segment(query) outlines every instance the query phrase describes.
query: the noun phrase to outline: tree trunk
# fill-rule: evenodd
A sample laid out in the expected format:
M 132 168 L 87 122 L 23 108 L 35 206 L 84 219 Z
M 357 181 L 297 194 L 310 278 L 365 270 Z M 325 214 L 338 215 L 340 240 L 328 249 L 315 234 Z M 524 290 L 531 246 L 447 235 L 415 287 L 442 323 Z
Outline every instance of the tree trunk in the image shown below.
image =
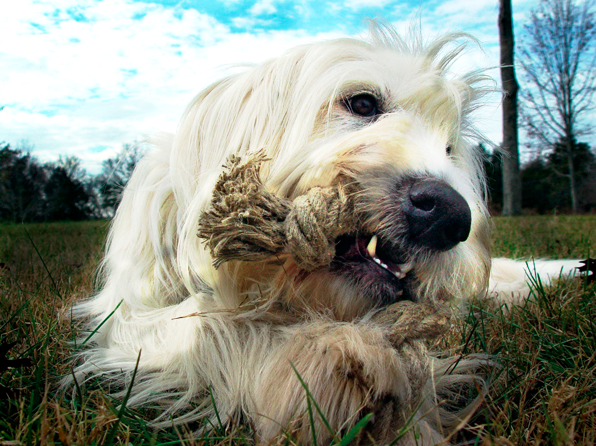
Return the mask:
M 575 177 L 574 156 L 573 158 L 574 152 L 573 141 L 568 137 L 566 143 L 568 169 L 570 185 L 570 189 L 572 212 L 577 215 L 579 209 Z
M 514 43 L 512 17 L 511 0 L 500 0 L 499 17 L 498 21 L 500 38 L 501 70 L 502 87 L 504 92 L 503 111 L 502 171 L 503 175 L 503 202 L 502 215 L 521 215 L 521 176 L 519 162 L 518 139 L 518 113 L 517 106 L 518 84 L 515 77 L 514 60 Z

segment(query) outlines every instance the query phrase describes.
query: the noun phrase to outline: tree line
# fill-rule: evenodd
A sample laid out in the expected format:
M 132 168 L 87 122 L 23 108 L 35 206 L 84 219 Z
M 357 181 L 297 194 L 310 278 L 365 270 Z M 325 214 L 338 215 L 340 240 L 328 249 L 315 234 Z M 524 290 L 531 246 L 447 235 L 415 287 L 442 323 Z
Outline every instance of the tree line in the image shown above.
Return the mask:
M 81 166 L 80 160 L 74 156 L 62 157 L 56 162 L 43 163 L 26 150 L 19 148 L 13 148 L 8 144 L 0 142 L 0 221 L 17 223 L 26 222 L 41 222 L 71 220 L 103 219 L 112 217 L 120 200 L 121 194 L 144 150 L 140 144 L 125 144 L 122 150 L 116 157 L 105 160 L 102 165 L 102 172 L 98 175 L 89 175 Z
M 57 162 L 43 163 L 26 150 L 11 148 L 8 144 L 0 143 L 0 221 L 16 223 L 98 219 L 107 219 L 113 216 L 120 200 L 122 192 L 145 150 L 140 144 L 125 144 L 118 155 L 103 162 L 101 174 L 89 175 L 81 166 L 80 160 L 75 157 L 60 158 Z M 548 154 L 533 159 L 521 166 L 521 179 L 524 192 L 522 205 L 526 212 L 537 213 L 567 212 L 573 210 L 567 178 L 563 173 L 567 167 L 567 145 L 561 142 Z M 587 144 L 573 142 L 573 159 L 576 176 L 578 205 L 581 212 L 596 212 L 596 156 Z M 489 151 L 481 144 L 476 147 L 482 157 L 488 181 L 488 200 L 492 213 L 501 213 L 503 205 L 502 155 L 499 150 Z
M 554 150 L 523 163 L 520 168 L 520 184 L 523 191 L 521 206 L 526 213 L 546 214 L 555 212 L 568 213 L 580 212 L 589 213 L 596 211 L 596 156 L 588 144 L 573 141 L 572 148 L 576 188 L 577 193 L 575 207 L 569 191 L 569 180 L 566 173 L 568 166 L 568 145 L 563 142 L 555 144 Z M 483 144 L 479 144 L 478 149 L 482 157 L 487 180 L 488 203 L 492 214 L 502 214 L 503 208 L 503 160 L 504 156 L 500 150 L 488 151 Z

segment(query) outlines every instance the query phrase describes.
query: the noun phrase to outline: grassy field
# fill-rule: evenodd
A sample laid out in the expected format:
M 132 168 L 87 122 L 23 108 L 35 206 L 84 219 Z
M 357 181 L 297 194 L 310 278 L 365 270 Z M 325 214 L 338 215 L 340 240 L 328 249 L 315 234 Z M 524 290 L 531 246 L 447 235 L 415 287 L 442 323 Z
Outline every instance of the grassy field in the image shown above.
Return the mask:
M 107 222 L 85 222 L 30 225 L 1 225 L 0 233 L 0 445 L 82 445 L 251 444 L 250 434 L 239 431 L 230 434 L 215 428 L 210 438 L 197 439 L 184 428 L 156 432 L 148 426 L 140 413 L 118 409 L 118 402 L 110 400 L 99 387 L 86 390 L 74 399 L 57 392 L 56 380 L 70 372 L 69 355 L 75 330 L 65 311 L 73 300 L 89 295 L 93 289 L 95 269 L 101 258 Z M 596 286 L 577 280 L 548 289 L 539 286 L 526 302 L 507 311 L 489 302 L 475 300 L 454 326 L 449 337 L 442 340 L 441 347 L 462 353 L 479 352 L 495 355 L 501 365 L 492 378 L 492 386 L 480 410 L 460 436 L 472 444 L 541 445 L 596 444 Z M 596 216 L 537 216 L 533 217 L 495 219 L 494 255 L 514 257 L 596 257 Z

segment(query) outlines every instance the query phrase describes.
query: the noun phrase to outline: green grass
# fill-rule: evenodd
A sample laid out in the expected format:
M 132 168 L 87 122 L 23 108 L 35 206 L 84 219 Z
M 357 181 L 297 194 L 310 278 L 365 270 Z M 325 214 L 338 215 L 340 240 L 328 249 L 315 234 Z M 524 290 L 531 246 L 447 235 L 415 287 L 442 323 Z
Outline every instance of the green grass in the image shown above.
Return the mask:
M 468 341 L 462 353 L 479 352 L 495 355 L 502 367 L 495 373 L 490 391 L 482 408 L 471 422 L 467 432 L 467 439 L 482 438 L 484 444 L 507 445 L 591 445 L 596 444 L 596 285 L 589 285 L 586 280 L 563 282 L 547 288 L 534 278 L 533 293 L 519 305 L 500 306 L 485 300 L 477 300 L 470 305 L 468 314 L 461 318 L 459 327 L 454 330 L 454 338 Z M 578 258 L 596 257 L 596 218 L 592 216 L 533 216 L 520 218 L 495 218 L 496 230 L 493 239 L 493 251 L 495 256 L 527 258 Z
M 587 258 L 591 250 L 593 256 L 596 251 L 596 217 L 592 215 L 571 216 L 567 215 L 548 215 L 513 218 L 499 217 L 492 218 L 496 229 L 493 236 L 493 257 L 501 256 L 515 258 Z
M 474 302 L 454 333 L 455 339 L 469 340 L 462 353 L 480 352 L 493 354 L 499 360 L 500 367 L 492 378 L 492 386 L 482 408 L 472 421 L 468 434 L 483 437 L 487 444 L 528 444 L 561 445 L 574 444 L 591 445 L 596 443 L 596 287 L 579 281 L 559 284 L 548 289 L 539 285 L 525 302 L 508 308 L 481 301 Z
M 89 445 L 252 444 L 249 428 L 227 432 L 220 426 L 214 427 L 209 437 L 198 439 L 185 426 L 157 432 L 148 426 L 142 413 L 121 408 L 102 392 L 100 385 L 90 388 L 73 400 L 57 391 L 56 381 L 70 371 L 68 342 L 74 340 L 75 332 L 66 310 L 73 301 L 92 294 L 95 270 L 102 256 L 102 246 L 107 230 L 106 222 L 84 222 L 25 225 L 0 225 L 0 345 L 14 344 L 4 357 L 0 351 L 0 445 Z M 493 378 L 493 384 L 481 408 L 459 439 L 478 444 L 534 444 L 539 445 L 594 444 L 596 439 L 596 287 L 579 280 L 547 289 L 540 287 L 521 305 L 506 310 L 484 299 L 473 302 L 442 343 L 441 347 L 458 351 L 490 353 L 502 364 Z M 596 216 L 535 216 L 519 218 L 495 218 L 494 255 L 513 257 L 585 257 L 596 254 Z M 356 431 L 337 440 L 347 445 Z M 9 363 L 5 360 L 27 359 L 30 364 Z M 312 417 L 319 416 L 312 400 Z

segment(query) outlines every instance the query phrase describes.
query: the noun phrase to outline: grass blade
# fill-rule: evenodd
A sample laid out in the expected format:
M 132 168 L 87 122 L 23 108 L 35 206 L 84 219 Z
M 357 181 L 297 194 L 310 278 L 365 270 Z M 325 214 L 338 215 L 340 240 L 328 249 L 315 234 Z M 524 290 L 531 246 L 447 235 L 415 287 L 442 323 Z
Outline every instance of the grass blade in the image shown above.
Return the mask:
M 373 413 L 369 413 L 356 423 L 350 430 L 340 441 L 339 446 L 346 446 L 352 441 L 356 438 L 356 437 L 364 428 L 372 418 L 374 415 Z
M 54 290 L 55 294 L 62 300 L 63 298 L 53 277 L 43 257 L 38 249 L 25 225 L 23 225 L 26 235 L 38 256 L 40 260 L 52 283 Z
M 130 384 L 124 397 L 117 415 L 117 419 L 115 423 L 110 430 L 107 437 L 103 444 L 106 446 L 113 444 L 115 436 L 116 436 L 117 430 L 126 410 L 126 405 L 130 396 L 134 383 L 138 369 L 140 361 L 142 350 L 139 350 L 134 370 L 132 375 Z
M 109 319 L 118 309 L 123 302 L 123 300 L 121 300 L 116 306 L 102 321 L 85 339 L 80 345 L 81 346 L 85 345 L 89 340 Z
M 320 417 L 324 425 L 331 435 L 336 442 L 340 442 L 337 435 L 330 425 L 324 414 L 318 405 L 316 401 L 310 391 L 307 385 L 295 367 L 293 363 L 290 363 L 291 366 L 299 380 L 307 395 L 307 398 L 311 401 Z

